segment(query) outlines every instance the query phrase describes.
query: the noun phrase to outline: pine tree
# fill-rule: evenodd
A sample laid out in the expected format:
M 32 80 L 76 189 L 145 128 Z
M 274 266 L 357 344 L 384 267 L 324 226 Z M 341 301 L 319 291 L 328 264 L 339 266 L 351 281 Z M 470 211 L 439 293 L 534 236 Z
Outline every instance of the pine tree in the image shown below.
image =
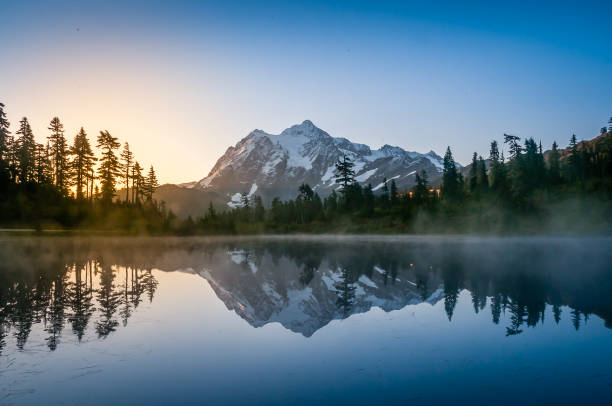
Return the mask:
M 82 127 L 75 136 L 73 145 L 70 149 L 70 153 L 73 157 L 70 165 L 75 182 L 77 199 L 81 199 L 84 197 L 83 192 L 83 186 L 87 189 L 88 181 L 88 175 L 91 171 L 93 167 L 95 159 L 93 152 L 86 133 Z
M 391 181 L 390 194 L 390 203 L 392 207 L 397 205 L 398 201 L 398 189 L 394 178 Z
M 481 192 L 487 192 L 489 188 L 489 184 L 486 166 L 486 164 L 482 156 L 479 156 L 477 163 L 477 181 L 478 187 Z
M 568 168 L 571 180 L 576 180 L 581 172 L 581 168 L 580 156 L 578 152 L 578 144 L 576 135 L 572 134 L 569 145 L 570 152 L 567 160 L 569 168 Z
M 38 184 L 52 183 L 52 170 L 51 163 L 49 159 L 49 148 L 41 144 L 36 144 L 36 154 L 35 158 L 36 162 L 36 172 L 35 179 Z
M 383 179 L 381 191 L 381 196 L 382 206 L 386 209 L 388 208 L 389 198 L 389 191 L 388 182 L 386 177 L 383 178 Z
M 128 142 L 125 142 L 123 150 L 121 154 L 122 163 L 122 167 L 124 174 L 124 182 L 126 189 L 126 196 L 125 201 L 128 202 L 129 200 L 129 194 L 130 170 L 132 166 L 134 156 L 130 150 Z
M 346 194 L 348 187 L 354 183 L 354 177 L 355 173 L 353 169 L 354 165 L 350 158 L 344 155 L 342 160 L 338 159 L 336 163 L 336 171 L 335 176 L 336 182 L 340 184 L 342 187 L 341 191 Z
M 7 156 L 8 152 L 10 131 L 9 130 L 10 124 L 6 118 L 6 114 L 4 111 L 5 104 L 0 103 L 0 176 L 8 176 L 8 167 Z
M 103 202 L 110 203 L 115 195 L 115 190 L 116 178 L 120 176 L 120 163 L 114 151 L 120 147 L 120 143 L 118 142 L 117 138 L 112 136 L 108 131 L 101 131 L 97 139 L 97 147 L 102 150 L 102 156 L 100 159 L 100 164 L 98 170 L 98 174 L 101 185 L 101 197 Z
M 477 154 L 475 151 L 473 154 L 470 170 L 469 173 L 469 186 L 470 192 L 475 192 L 478 182 L 478 163 Z
M 209 205 L 207 213 L 207 217 L 213 219 L 211 218 L 216 218 L 216 213 L 212 202 L 213 201 L 209 202 Z
M 66 139 L 64 135 L 64 128 L 58 117 L 54 117 L 51 121 L 48 129 L 51 130 L 51 134 L 48 138 L 50 142 L 50 151 L 54 174 L 54 183 L 61 193 L 67 193 L 67 190 L 70 185 L 70 179 L 68 155 L 69 151 Z
M 560 162 L 560 155 L 556 141 L 553 143 L 549 159 L 549 174 L 550 180 L 553 185 L 560 183 L 561 179 Z
M 515 160 L 520 158 L 522 150 L 522 148 L 519 142 L 520 141 L 520 137 L 513 135 L 508 134 L 504 134 L 504 143 L 508 145 L 509 146 L 510 156 L 511 159 Z
M 146 197 L 148 201 L 152 201 L 153 197 L 153 195 L 155 191 L 159 185 L 153 166 L 151 166 L 149 170 L 148 174 L 145 180 L 145 183 Z
M 144 178 L 142 174 L 142 168 L 137 160 L 132 168 L 132 173 L 131 177 L 132 181 L 132 203 L 136 203 L 143 196 L 143 192 Z
M 23 183 L 33 181 L 35 176 L 36 154 L 36 145 L 30 125 L 26 117 L 24 117 L 20 122 L 19 130 L 15 133 L 19 136 L 15 143 L 15 150 L 17 162 L 18 177 L 20 182 Z
M 454 160 L 452 154 L 450 147 L 448 147 L 444 157 L 443 166 L 442 184 L 441 188 L 442 194 L 446 199 L 453 200 L 459 198 L 460 194 L 460 175 L 457 171 L 456 165 Z
M 427 202 L 429 198 L 428 180 L 426 172 L 423 169 L 420 174 L 418 172 L 416 175 L 416 184 L 413 189 L 413 198 L 418 206 Z

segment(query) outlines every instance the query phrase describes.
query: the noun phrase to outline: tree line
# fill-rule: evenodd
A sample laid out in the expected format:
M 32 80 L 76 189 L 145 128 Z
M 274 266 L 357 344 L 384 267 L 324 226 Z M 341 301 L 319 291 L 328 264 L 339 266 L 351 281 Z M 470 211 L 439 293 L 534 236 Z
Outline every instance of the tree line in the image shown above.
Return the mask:
M 355 180 L 354 164 L 349 156 L 344 156 L 336 162 L 335 180 L 338 190 L 323 198 L 308 184 L 299 185 L 297 199 L 282 201 L 275 197 L 267 208 L 260 197 L 243 194 L 241 207 L 218 214 L 211 205 L 205 215 L 197 219 L 188 218 L 178 229 L 185 233 L 210 232 L 290 232 L 294 231 L 409 232 L 536 232 L 544 230 L 559 231 L 568 230 L 608 232 L 612 231 L 610 220 L 612 191 L 612 117 L 608 127 L 602 127 L 599 137 L 588 142 L 578 141 L 576 135 L 569 136 L 569 146 L 563 150 L 554 142 L 550 151 L 543 152 L 543 146 L 532 138 L 522 139 L 517 135 L 503 134 L 503 146 L 507 153 L 506 157 L 499 143 L 495 140 L 490 143 L 488 158 L 474 153 L 471 164 L 461 169 L 455 161 L 450 146 L 445 152 L 440 183 L 432 185 L 425 171 L 416 174 L 415 184 L 411 189 L 400 191 L 394 180 L 384 180 L 380 193 L 375 194 L 371 184 L 362 185 Z
M 130 212 L 126 217 L 146 217 L 146 221 L 163 221 L 169 214 L 153 201 L 153 193 L 159 185 L 153 165 L 145 174 L 144 169 L 136 159 L 127 140 L 122 147 L 118 139 L 105 130 L 99 132 L 96 140 L 97 156 L 85 130 L 81 127 L 70 144 L 65 134 L 64 126 L 58 117 L 51 118 L 45 143 L 36 142 L 30 123 L 26 116 L 20 120 L 13 135 L 2 103 L 0 103 L 0 219 L 4 224 L 29 225 L 47 222 L 67 226 L 103 224 L 104 219 L 111 217 L 121 217 L 116 211 Z M 116 196 L 117 188 L 121 184 L 125 189 L 125 196 Z
M 295 199 L 285 201 L 275 198 L 266 205 L 260 196 L 243 193 L 241 205 L 231 210 L 219 211 L 211 203 L 203 216 L 180 220 L 160 202 L 155 202 L 152 197 L 159 183 L 152 165 L 145 176 L 127 141 L 123 146 L 107 131 L 101 131 L 96 138 L 99 155 L 94 154 L 87 134 L 82 127 L 69 146 L 61 121 L 56 117 L 50 121 L 46 145 L 36 142 L 27 118 L 21 120 L 13 136 L 3 106 L 0 102 L 0 220 L 3 224 L 41 227 L 47 222 L 65 227 L 116 229 L 136 233 L 219 234 L 277 232 L 480 232 L 530 232 L 551 231 L 612 232 L 610 201 L 612 197 L 612 117 L 595 140 L 579 142 L 575 134 L 571 136 L 567 148 L 561 150 L 555 141 L 548 152 L 532 138 L 522 139 L 517 135 L 503 134 L 503 146 L 492 140 L 487 158 L 474 153 L 471 164 L 464 169 L 456 164 L 450 146 L 446 150 L 441 176 L 432 183 L 425 171 L 415 174 L 415 185 L 408 190 L 399 190 L 394 179 L 385 181 L 377 194 L 370 184 L 361 184 L 355 180 L 354 164 L 350 156 L 344 156 L 336 162 L 335 179 L 337 189 L 323 198 L 308 184 L 299 185 Z M 125 195 L 116 196 L 117 185 L 125 187 Z

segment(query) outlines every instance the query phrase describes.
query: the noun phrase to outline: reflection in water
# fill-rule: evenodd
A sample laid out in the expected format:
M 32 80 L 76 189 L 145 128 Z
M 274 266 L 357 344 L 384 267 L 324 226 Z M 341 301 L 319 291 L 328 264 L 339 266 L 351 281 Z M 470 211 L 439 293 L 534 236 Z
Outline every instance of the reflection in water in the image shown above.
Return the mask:
M 466 290 L 470 292 L 475 315 L 489 308 L 492 323 L 499 324 L 506 313 L 506 336 L 513 336 L 544 322 L 547 306 L 551 306 L 555 323 L 568 316 L 577 331 L 594 314 L 603 319 L 608 327 L 612 326 L 612 279 L 608 271 L 611 255 L 607 239 L 574 240 L 454 239 L 364 240 L 358 239 L 292 239 L 285 241 L 278 239 L 62 239 L 3 239 L 0 246 L 0 352 L 12 339 L 19 350 L 25 349 L 33 328 L 44 331 L 48 349 L 55 351 L 68 327 L 80 342 L 89 329 L 101 340 L 126 325 L 143 300 L 153 301 L 158 283 L 151 270 L 192 272 L 205 278 L 219 298 L 253 327 L 277 321 L 286 328 L 309 337 L 332 320 L 364 312 L 375 306 L 387 312 L 423 302 L 434 304 L 442 299 L 447 317 L 451 322 L 460 293 Z
M 24 246 L 15 251 L 2 251 L 3 260 L 0 271 L 0 352 L 6 344 L 7 338 L 13 335 L 17 349 L 23 350 L 33 329 L 39 328 L 46 333 L 46 346 L 52 351 L 56 349 L 66 326 L 70 326 L 73 334 L 81 341 L 93 319 L 93 328 L 99 338 L 103 338 L 114 332 L 119 324 L 118 317 L 125 327 L 132 312 L 137 307 L 144 293 L 152 302 L 157 283 L 150 270 L 127 266 L 106 264 L 101 257 L 85 255 L 66 256 L 62 249 L 49 256 L 49 252 L 30 252 L 28 257 L 23 257 L 18 261 L 11 261 L 9 257 L 18 253 L 26 254 L 21 250 Z M 119 275 L 126 275 L 124 280 L 119 279 Z M 10 248 L 15 249 L 11 242 Z

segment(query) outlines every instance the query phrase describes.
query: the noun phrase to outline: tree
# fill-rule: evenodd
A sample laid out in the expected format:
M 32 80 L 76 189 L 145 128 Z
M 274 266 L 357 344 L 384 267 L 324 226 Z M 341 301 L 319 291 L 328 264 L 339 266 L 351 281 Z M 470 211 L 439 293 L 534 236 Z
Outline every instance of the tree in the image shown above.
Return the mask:
M 427 202 L 429 198 L 428 180 L 426 172 L 422 169 L 421 174 L 417 173 L 416 176 L 416 184 L 413 189 L 413 199 L 417 205 L 421 205 Z
M 128 202 L 129 200 L 129 192 L 130 170 L 132 166 L 134 156 L 130 150 L 128 142 L 126 140 L 123 150 L 121 154 L 122 164 L 122 168 L 124 172 L 124 182 L 126 189 L 126 196 L 125 201 Z
M 299 195 L 304 201 L 310 201 L 313 199 L 314 193 L 311 187 L 307 184 L 303 183 L 298 189 Z
M 51 130 L 51 134 L 48 138 L 50 143 L 50 151 L 53 170 L 54 183 L 61 193 L 66 194 L 70 183 L 68 154 L 69 152 L 67 142 L 64 133 L 64 128 L 58 117 L 54 117 L 51 121 L 48 129 Z
M 553 143 L 551 152 L 549 158 L 548 167 L 549 165 L 549 176 L 550 180 L 553 185 L 559 184 L 561 180 L 560 161 L 560 155 L 556 141 Z
M 132 173 L 131 177 L 132 181 L 132 203 L 135 203 L 136 201 L 140 201 L 141 196 L 143 196 L 143 190 L 144 178 L 142 174 L 142 168 L 137 160 L 132 168 Z
M 79 132 L 75 136 L 73 145 L 70 149 L 70 154 L 74 157 L 70 165 L 75 182 L 77 199 L 83 199 L 83 186 L 87 188 L 88 180 L 88 175 L 93 168 L 95 158 L 85 131 L 82 126 Z
M 335 176 L 336 182 L 342 186 L 341 192 L 346 194 L 348 187 L 354 183 L 354 177 L 355 173 L 353 169 L 354 165 L 350 158 L 344 155 L 342 160 L 338 159 L 336 163 L 336 169 Z
M 253 213 L 254 219 L 256 222 L 260 222 L 264 220 L 265 212 L 262 199 L 259 195 L 257 195 L 253 197 L 254 203 L 254 209 Z
M 475 151 L 473 154 L 470 170 L 469 173 L 469 181 L 468 179 L 470 192 L 475 192 L 477 186 L 478 180 L 478 163 L 477 154 Z
M 391 181 L 390 194 L 390 203 L 392 207 L 397 205 L 398 199 L 398 189 L 394 178 Z
M 6 118 L 6 114 L 4 111 L 5 104 L 0 103 L 0 176 L 4 175 L 8 176 L 7 172 L 8 168 L 7 155 L 8 151 L 9 137 L 10 133 L 9 129 L 10 123 Z
M 389 197 L 389 191 L 388 182 L 386 177 L 384 177 L 383 180 L 382 184 L 381 191 L 382 192 L 380 197 L 382 204 L 382 205 L 385 210 L 388 209 Z
M 577 179 L 581 172 L 581 167 L 580 156 L 578 150 L 578 144 L 576 135 L 572 133 L 572 137 L 570 139 L 569 147 L 570 151 L 567 159 L 570 177 L 573 181 Z
M 108 131 L 101 131 L 97 139 L 97 147 L 102 150 L 102 156 L 100 159 L 100 164 L 98 169 L 98 173 L 101 185 L 102 202 L 111 203 L 115 194 L 115 190 L 116 178 L 121 175 L 120 170 L 120 163 L 114 151 L 120 147 L 120 143 L 118 142 L 117 138 L 112 136 Z
M 491 162 L 491 167 L 490 174 L 491 180 L 490 184 L 492 189 L 499 193 L 500 192 L 506 189 L 506 185 L 507 181 L 506 176 L 506 169 L 499 151 L 497 141 L 491 141 L 490 152 L 489 158 Z
M 144 183 L 145 183 L 145 195 L 148 201 L 152 201 L 153 197 L 153 195 L 155 191 L 159 185 L 153 166 L 150 166 L 150 168 L 147 176 Z
M 519 159 L 521 155 L 522 149 L 522 148 L 519 142 L 520 141 L 520 137 L 513 135 L 508 134 L 504 134 L 504 143 L 508 145 L 509 146 L 510 156 L 511 159 Z
M 442 194 L 444 197 L 450 200 L 456 200 L 460 195 L 460 182 L 459 178 L 460 176 L 457 170 L 455 162 L 453 158 L 452 153 L 450 147 L 448 147 L 444 157 L 443 166 L 442 184 L 441 188 Z
M 207 213 L 207 217 L 213 219 L 211 218 L 216 218 L 216 213 L 212 202 L 213 201 L 209 202 L 209 205 Z
M 35 181 L 39 184 L 52 183 L 52 179 L 53 175 L 51 163 L 49 159 L 49 150 L 48 146 L 46 147 L 41 144 L 36 144 L 35 163 L 36 168 L 35 173 Z
M 489 185 L 487 173 L 486 164 L 482 156 L 479 156 L 477 163 L 477 181 L 478 189 L 482 192 L 487 192 L 489 188 Z
M 19 130 L 15 133 L 20 137 L 16 140 L 15 149 L 17 163 L 19 182 L 24 183 L 29 182 L 34 180 L 36 159 L 36 145 L 30 125 L 26 117 L 24 117 L 20 122 Z

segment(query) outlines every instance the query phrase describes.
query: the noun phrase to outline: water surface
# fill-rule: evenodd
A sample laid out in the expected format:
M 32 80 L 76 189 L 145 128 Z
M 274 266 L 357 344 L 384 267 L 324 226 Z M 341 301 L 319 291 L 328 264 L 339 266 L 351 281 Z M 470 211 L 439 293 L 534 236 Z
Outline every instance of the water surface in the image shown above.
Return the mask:
M 608 368 L 612 357 L 612 240 L 607 238 L 501 239 L 410 237 L 346 237 L 205 239 L 195 238 L 1 238 L 0 244 L 0 404 L 335 404 L 552 404 L 609 404 L 612 399 L 612 376 Z

